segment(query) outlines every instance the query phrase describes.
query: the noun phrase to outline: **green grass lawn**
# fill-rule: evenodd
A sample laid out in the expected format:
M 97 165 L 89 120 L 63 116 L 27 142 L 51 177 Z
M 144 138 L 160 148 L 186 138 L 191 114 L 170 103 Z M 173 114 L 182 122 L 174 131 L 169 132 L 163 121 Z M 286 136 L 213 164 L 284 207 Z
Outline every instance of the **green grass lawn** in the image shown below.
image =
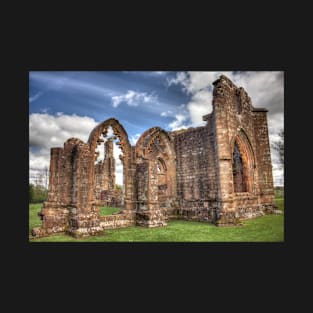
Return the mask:
M 166 227 L 154 228 L 146 228 L 134 226 L 126 228 L 111 230 L 106 230 L 103 235 L 96 236 L 80 239 L 76 239 L 63 234 L 31 240 L 33 242 L 280 242 L 284 241 L 284 215 L 267 215 L 255 219 L 244 221 L 244 226 L 232 227 L 217 227 L 211 224 L 205 223 L 176 220 L 170 221 Z M 36 226 L 40 226 L 40 220 L 36 215 L 41 206 L 37 204 L 30 206 L 30 228 Z M 116 208 L 101 208 L 101 214 L 107 215 L 120 210 Z M 284 210 L 284 199 L 276 199 L 276 203 L 280 210 Z
M 275 202 L 278 207 L 278 209 L 284 211 L 284 198 L 277 198 L 276 197 Z
M 29 234 L 31 234 L 31 230 L 32 228 L 41 226 L 41 221 L 38 215 L 38 213 L 41 209 L 42 207 L 42 203 L 37 203 L 39 204 L 29 204 Z
M 112 214 L 117 212 L 121 210 L 121 208 L 109 207 L 100 207 L 100 215 L 103 216 L 108 215 L 112 215 Z

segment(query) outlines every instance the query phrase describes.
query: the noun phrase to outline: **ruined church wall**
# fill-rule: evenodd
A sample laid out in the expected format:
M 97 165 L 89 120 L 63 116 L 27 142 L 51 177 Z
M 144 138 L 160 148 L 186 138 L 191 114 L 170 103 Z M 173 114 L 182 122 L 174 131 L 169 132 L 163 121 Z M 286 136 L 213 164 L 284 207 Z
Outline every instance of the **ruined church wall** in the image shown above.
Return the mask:
M 215 85 L 213 93 L 213 112 L 216 128 L 216 142 L 217 150 L 216 163 L 218 167 L 219 193 L 219 224 L 230 224 L 236 221 L 237 218 L 250 218 L 262 215 L 267 208 L 261 204 L 266 204 L 270 207 L 273 203 L 273 199 L 264 195 L 264 189 L 269 193 L 273 192 L 273 183 L 271 179 L 271 162 L 269 150 L 269 144 L 267 128 L 267 110 L 263 109 L 254 108 L 250 98 L 243 88 L 238 88 L 228 79 L 222 76 L 220 79 L 213 83 Z M 235 138 L 237 138 L 242 157 L 245 162 L 246 176 L 246 181 L 248 188 L 247 192 L 235 193 L 234 190 L 232 166 L 234 143 Z
M 72 205 L 76 207 L 78 213 L 85 213 L 89 211 L 91 207 L 90 197 L 93 192 L 89 185 L 89 181 L 91 174 L 92 154 L 89 148 L 89 145 L 83 142 L 78 142 L 72 156 L 73 177 L 72 190 Z
M 235 202 L 231 205 L 235 208 L 238 207 L 251 207 L 257 205 L 258 186 L 257 175 L 258 162 L 255 157 L 257 149 L 255 138 L 254 115 L 251 105 L 250 100 L 243 90 L 241 93 L 241 109 L 239 114 L 236 110 L 235 101 L 236 93 L 239 90 L 235 87 L 230 93 L 226 101 L 224 108 L 221 108 L 225 114 L 223 121 L 220 121 L 220 127 L 227 129 L 228 139 L 228 144 L 224 145 L 218 145 L 223 154 L 229 158 L 230 172 L 230 179 L 228 185 L 227 194 L 231 195 L 234 191 L 234 186 L 232 174 L 232 163 L 234 144 L 234 140 L 236 136 L 242 136 L 247 138 L 247 142 L 251 145 L 251 159 L 254 160 L 254 164 L 255 168 L 254 169 L 251 163 L 252 168 L 246 169 L 249 173 L 249 177 L 247 180 L 249 195 L 241 195 L 237 193 L 233 198 Z M 243 158 L 247 158 L 247 155 L 242 155 Z M 227 181 L 225 178 L 225 184 Z
M 256 142 L 258 149 L 256 149 L 256 156 L 258 164 L 258 183 L 259 191 L 258 189 L 259 199 L 260 203 L 264 204 L 267 203 L 272 203 L 274 198 L 272 168 L 270 148 L 267 120 L 266 112 L 258 111 L 254 113 L 254 126 L 255 136 Z
M 63 148 L 51 148 L 50 153 L 50 163 L 49 184 L 49 188 L 47 201 L 44 202 L 43 207 L 39 214 L 42 221 L 42 227 L 33 229 L 32 231 L 33 235 L 42 236 L 65 231 L 69 226 L 69 214 L 70 214 L 68 206 L 71 202 L 72 171 L 71 158 L 72 151 L 75 145 L 65 143 Z
M 216 205 L 217 187 L 214 154 L 214 133 L 210 122 L 207 126 L 189 129 L 184 131 L 177 132 L 173 132 L 176 157 L 177 187 L 177 195 L 180 208 L 178 214 L 182 218 L 200 220 L 212 220 L 210 209 Z
M 226 207 L 230 208 L 234 205 L 230 202 L 233 200 L 234 189 L 232 171 L 232 164 L 234 139 L 238 136 L 242 136 L 247 138 L 246 143 L 249 142 L 246 148 L 251 145 L 251 159 L 254 158 L 257 147 L 255 139 L 254 114 L 252 110 L 251 100 L 242 88 L 237 88 L 232 82 L 224 78 L 218 81 L 214 89 L 213 112 L 214 118 L 216 122 L 216 143 L 218 151 L 217 162 L 219 168 L 220 194 L 220 200 L 224 201 Z M 250 174 L 249 179 L 249 192 L 253 195 L 257 195 L 258 187 L 253 178 L 256 173 L 253 169 L 248 169 Z M 236 195 L 237 201 L 239 201 L 239 195 Z M 257 160 L 253 159 L 256 161 L 254 165 L 257 167 Z M 238 103 L 236 104 L 237 98 L 238 96 Z M 226 205 L 227 201 L 230 205 Z M 246 155 L 242 157 L 248 157 Z
M 254 108 L 251 99 L 243 88 L 238 88 L 231 82 L 225 81 L 223 84 L 223 95 L 217 97 L 215 108 L 215 114 L 219 119 L 219 128 L 217 132 L 229 141 L 225 143 L 219 141 L 219 148 L 221 156 L 232 159 L 233 147 L 233 141 L 236 135 L 242 130 L 247 137 L 248 141 L 251 145 L 255 169 L 249 169 L 250 173 L 249 182 L 249 197 L 246 195 L 242 196 L 242 202 L 239 195 L 236 195 L 235 200 L 234 207 L 238 207 L 242 204 L 248 205 L 257 204 L 255 197 L 265 198 L 261 202 L 266 198 L 271 202 L 271 198 L 265 196 L 273 193 L 272 167 L 271 162 L 269 136 L 268 138 L 267 110 L 263 109 Z M 233 183 L 227 185 L 228 189 L 224 188 L 227 194 L 233 193 Z M 239 95 L 240 105 L 240 109 L 238 113 L 236 103 L 236 95 Z
M 72 152 L 75 146 L 75 145 L 68 141 L 64 144 L 64 148 L 52 148 L 50 158 L 50 171 L 48 199 L 44 204 L 42 209 L 39 215 L 42 221 L 42 233 L 49 233 L 47 234 L 64 231 L 69 227 L 69 211 L 68 207 L 72 202 L 73 173 L 72 162 Z
M 59 198 L 60 190 L 61 186 L 60 175 L 62 171 L 62 158 L 64 150 L 63 148 L 51 148 L 50 153 L 50 158 L 49 187 L 48 198 L 46 202 L 47 203 L 49 202 L 50 206 L 57 207 L 61 205 L 60 199 Z

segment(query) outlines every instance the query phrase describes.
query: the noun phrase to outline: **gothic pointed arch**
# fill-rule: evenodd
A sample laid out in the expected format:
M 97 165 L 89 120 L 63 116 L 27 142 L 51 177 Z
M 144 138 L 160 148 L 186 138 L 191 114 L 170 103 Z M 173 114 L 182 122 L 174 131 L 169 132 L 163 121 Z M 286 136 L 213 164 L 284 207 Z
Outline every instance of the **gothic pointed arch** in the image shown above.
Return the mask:
M 234 137 L 231 143 L 232 159 L 233 186 L 234 192 L 237 193 L 244 192 L 248 192 L 252 193 L 254 190 L 254 171 L 256 166 L 255 159 L 255 155 L 249 138 L 244 130 L 240 129 Z
M 98 142 L 99 139 L 102 134 L 106 135 L 110 126 L 112 127 L 114 134 L 114 135 L 118 137 L 120 141 L 119 144 L 123 153 L 128 154 L 131 146 L 129 142 L 128 135 L 126 131 L 122 125 L 121 125 L 117 119 L 111 118 L 110 118 L 98 124 L 91 132 L 88 140 L 88 144 L 89 144 L 92 151 L 96 149 Z
M 139 187 L 147 185 L 149 190 L 148 194 L 153 196 L 147 202 L 157 202 L 160 208 L 168 206 L 166 202 L 170 199 L 175 199 L 177 195 L 176 176 L 176 154 L 170 137 L 166 131 L 158 127 L 153 127 L 145 132 L 139 139 L 136 145 L 136 155 L 138 160 L 141 160 L 147 164 L 147 175 L 145 176 L 148 182 L 139 181 L 138 198 L 141 199 L 145 198 L 141 195 L 144 191 Z M 141 164 L 138 168 L 144 168 Z
M 108 132 L 109 127 L 111 127 L 114 135 L 118 140 L 116 144 L 120 147 L 123 154 L 120 158 L 122 162 L 123 166 L 123 179 L 125 187 L 125 201 L 130 201 L 131 197 L 131 190 L 129 182 L 132 178 L 128 174 L 131 164 L 130 157 L 131 159 L 131 146 L 129 141 L 127 132 L 117 119 L 111 118 L 98 124 L 91 132 L 88 141 L 89 146 L 93 157 L 92 157 L 90 165 L 91 171 L 89 179 L 90 183 L 90 190 L 93 190 L 95 182 L 94 179 L 94 167 L 93 165 L 97 157 L 96 149 L 99 143 L 101 143 L 101 135 L 106 136 Z M 89 199 L 92 203 L 94 200 L 94 193 L 90 191 L 89 195 Z
M 153 127 L 148 130 L 144 133 L 142 135 L 137 142 L 136 147 L 136 155 L 143 157 L 151 157 L 159 153 L 163 154 L 167 158 L 176 158 L 175 151 L 170 138 L 167 132 L 159 127 Z

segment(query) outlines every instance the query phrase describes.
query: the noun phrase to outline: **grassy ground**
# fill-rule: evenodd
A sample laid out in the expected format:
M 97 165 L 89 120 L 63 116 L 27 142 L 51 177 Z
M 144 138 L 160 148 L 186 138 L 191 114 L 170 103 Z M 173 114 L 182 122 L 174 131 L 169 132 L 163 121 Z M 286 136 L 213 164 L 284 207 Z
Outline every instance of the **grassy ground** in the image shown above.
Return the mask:
M 112 215 L 112 214 L 117 212 L 121 210 L 121 208 L 109 207 L 100 207 L 100 215 L 103 216 L 108 215 Z
M 277 198 L 276 197 L 275 202 L 278 207 L 278 209 L 284 211 L 284 199 L 282 198 Z
M 35 204 L 29 204 L 29 234 L 31 234 L 31 230 L 32 228 L 41 226 L 41 221 L 38 215 L 38 213 L 41 209 L 42 207 L 42 203 L 37 203 Z
M 131 227 L 113 230 L 106 230 L 103 235 L 89 237 L 84 239 L 75 239 L 64 234 L 32 240 L 34 242 L 124 242 L 278 242 L 284 241 L 284 219 L 283 215 L 267 215 L 254 219 L 245 221 L 244 226 L 238 227 L 217 227 L 211 224 L 185 221 L 170 221 L 167 227 L 155 228 Z M 30 227 L 40 226 L 40 220 L 36 217 L 36 213 L 40 209 L 41 205 L 30 205 Z M 101 208 L 102 214 L 106 215 L 118 210 L 117 208 Z M 276 199 L 276 203 L 280 210 L 284 210 L 284 199 Z

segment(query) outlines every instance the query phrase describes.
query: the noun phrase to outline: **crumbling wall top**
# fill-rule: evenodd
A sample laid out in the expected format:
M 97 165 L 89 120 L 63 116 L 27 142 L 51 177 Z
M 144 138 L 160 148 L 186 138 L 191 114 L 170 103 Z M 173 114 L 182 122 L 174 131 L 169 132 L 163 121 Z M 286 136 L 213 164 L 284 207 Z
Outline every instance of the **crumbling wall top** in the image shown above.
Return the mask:
M 254 112 L 267 112 L 268 110 L 264 108 L 257 108 L 253 106 L 251 98 L 243 87 L 237 87 L 227 76 L 223 75 L 222 74 L 219 78 L 212 83 L 214 85 L 213 96 L 214 97 L 235 96 L 235 95 L 240 97 L 240 100 L 242 104 L 246 103 L 250 110 Z M 208 117 L 208 115 L 206 115 L 207 116 L 203 116 L 205 121 Z

